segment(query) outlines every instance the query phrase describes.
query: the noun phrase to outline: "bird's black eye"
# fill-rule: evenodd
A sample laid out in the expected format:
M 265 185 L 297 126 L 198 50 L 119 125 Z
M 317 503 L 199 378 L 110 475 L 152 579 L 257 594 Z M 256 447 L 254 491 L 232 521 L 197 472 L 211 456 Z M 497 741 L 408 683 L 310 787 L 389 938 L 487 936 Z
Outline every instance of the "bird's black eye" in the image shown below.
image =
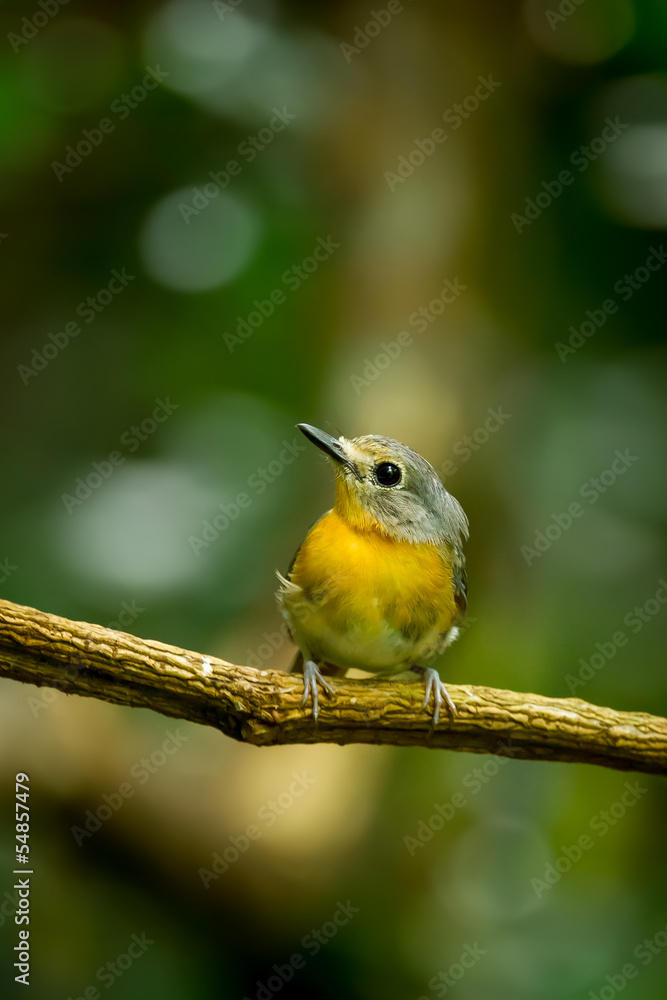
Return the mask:
M 375 477 L 378 484 L 385 487 L 392 487 L 400 483 L 402 476 L 401 469 L 395 464 L 391 462 L 380 462 L 375 469 Z

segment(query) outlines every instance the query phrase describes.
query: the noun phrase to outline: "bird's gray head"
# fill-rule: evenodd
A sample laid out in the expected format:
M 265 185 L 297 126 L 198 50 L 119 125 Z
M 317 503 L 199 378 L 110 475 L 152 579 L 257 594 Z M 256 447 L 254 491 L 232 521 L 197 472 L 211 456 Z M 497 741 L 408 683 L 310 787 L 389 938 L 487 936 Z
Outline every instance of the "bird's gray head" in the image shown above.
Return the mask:
M 398 441 L 383 436 L 367 435 L 351 439 L 336 438 L 308 424 L 298 424 L 298 428 L 334 462 L 336 471 L 336 490 L 335 511 L 348 523 L 362 530 L 378 530 L 391 537 L 416 543 L 440 544 L 445 541 L 458 546 L 468 534 L 467 518 L 458 501 L 448 493 L 432 466 L 417 453 Z

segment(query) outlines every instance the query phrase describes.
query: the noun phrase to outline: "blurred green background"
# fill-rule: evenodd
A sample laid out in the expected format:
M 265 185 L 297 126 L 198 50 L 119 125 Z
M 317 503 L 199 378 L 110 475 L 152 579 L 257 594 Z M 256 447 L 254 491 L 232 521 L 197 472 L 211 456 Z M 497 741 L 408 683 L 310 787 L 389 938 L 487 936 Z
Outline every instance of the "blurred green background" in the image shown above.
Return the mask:
M 6 0 L 0 49 L 3 487 L 0 553 L 3 598 L 254 665 L 284 668 L 293 654 L 279 638 L 274 570 L 285 569 L 306 528 L 331 502 L 333 476 L 293 428 L 300 419 L 349 436 L 373 432 L 399 438 L 429 458 L 469 514 L 470 629 L 446 657 L 445 678 L 589 700 L 621 709 L 667 714 L 666 630 L 663 516 L 666 496 L 664 243 L 667 211 L 667 6 L 660 0 L 361 3 L 208 2 L 192 0 L 127 4 Z M 667 963 L 664 781 L 582 766 L 528 763 L 424 750 L 359 747 L 250 748 L 195 725 L 4 681 L 0 701 L 0 976 L 2 995 L 25 995 L 14 981 L 12 785 L 17 770 L 30 774 L 32 821 L 32 997 L 190 998 L 336 997 L 523 1000 L 577 998 L 664 1000 Z M 251 505 L 206 529 L 244 491 Z M 105 819 L 90 837 L 76 834 L 100 810 Z

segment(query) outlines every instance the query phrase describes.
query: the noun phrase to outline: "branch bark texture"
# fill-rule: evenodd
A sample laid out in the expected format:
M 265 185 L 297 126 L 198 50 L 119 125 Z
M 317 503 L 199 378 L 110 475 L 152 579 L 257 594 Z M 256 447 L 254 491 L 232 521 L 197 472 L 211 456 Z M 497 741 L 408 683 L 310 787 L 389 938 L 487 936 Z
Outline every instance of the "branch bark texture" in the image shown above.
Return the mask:
M 0 600 L 0 675 L 30 684 L 55 687 L 63 691 L 128 706 L 148 708 L 165 715 L 215 727 L 232 738 L 259 746 L 301 743 L 359 743 L 436 748 L 501 755 L 521 759 L 579 762 L 649 773 L 667 773 L 667 719 L 639 712 L 626 712 L 595 706 L 576 698 L 560 699 L 477 686 L 447 686 L 459 712 L 454 720 L 445 714 L 435 731 L 431 726 L 431 711 L 422 709 L 423 687 L 419 682 L 334 680 L 335 697 L 320 697 L 320 716 L 316 726 L 308 709 L 301 708 L 302 676 L 232 664 L 221 659 L 90 624 L 74 621 Z

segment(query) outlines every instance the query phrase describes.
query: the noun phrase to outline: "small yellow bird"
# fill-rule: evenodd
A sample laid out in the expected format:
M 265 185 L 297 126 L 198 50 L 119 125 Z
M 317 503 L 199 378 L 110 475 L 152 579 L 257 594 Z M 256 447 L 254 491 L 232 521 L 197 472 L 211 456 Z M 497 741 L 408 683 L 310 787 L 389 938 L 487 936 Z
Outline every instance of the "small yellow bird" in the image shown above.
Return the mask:
M 466 580 L 462 541 L 468 537 L 468 520 L 458 501 L 448 493 L 432 466 L 418 454 L 394 439 L 369 434 L 352 439 L 338 438 L 303 422 L 296 427 L 334 462 L 336 475 L 335 506 L 315 523 L 298 550 L 285 577 L 278 573 L 281 585 L 277 597 L 291 635 L 300 650 L 291 669 L 304 671 L 304 706 L 311 697 L 315 720 L 318 715 L 318 683 L 328 693 L 334 692 L 324 675 L 343 676 L 350 667 L 385 676 L 410 670 L 424 675 L 426 708 L 433 693 L 434 705 L 433 724 L 438 724 L 443 698 L 453 715 L 457 711 L 436 669 L 422 664 L 456 640 L 466 609 Z

